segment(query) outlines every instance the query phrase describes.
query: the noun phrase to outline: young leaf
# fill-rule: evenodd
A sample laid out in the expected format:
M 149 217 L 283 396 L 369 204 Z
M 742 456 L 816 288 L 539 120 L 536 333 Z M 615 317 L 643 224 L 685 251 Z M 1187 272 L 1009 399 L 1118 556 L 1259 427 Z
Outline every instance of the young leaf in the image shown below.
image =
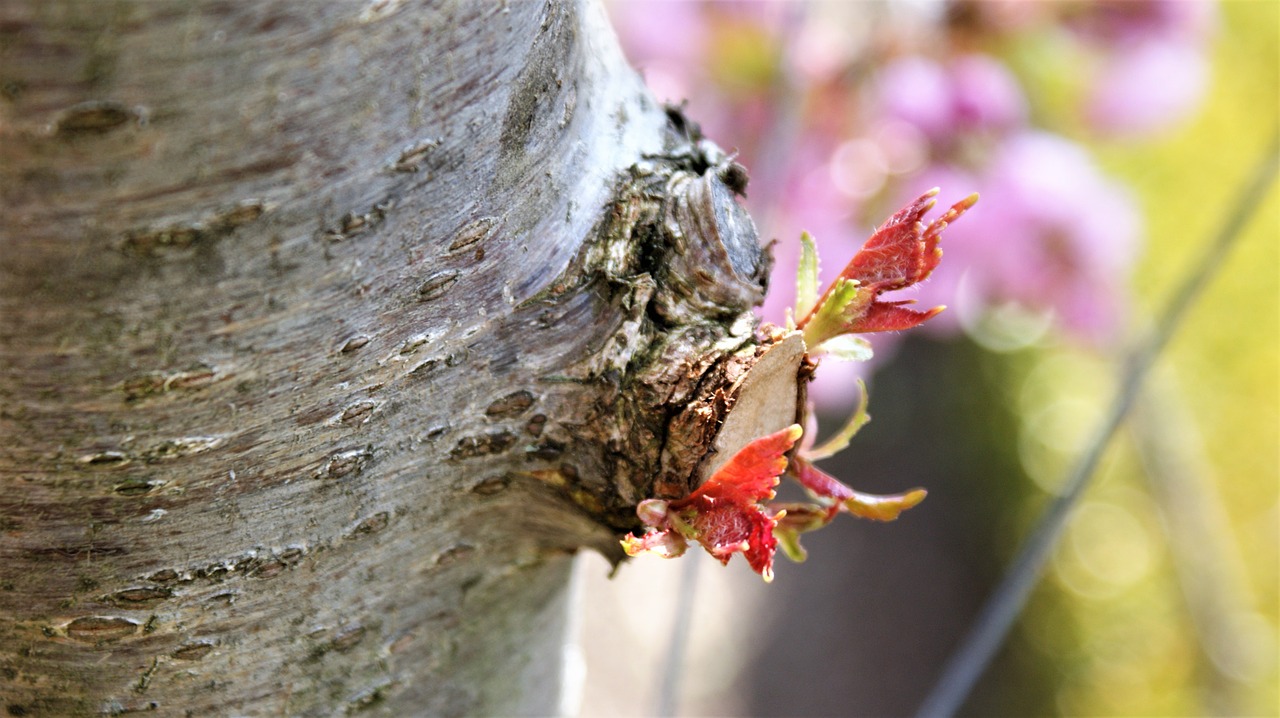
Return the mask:
M 822 297 L 818 306 L 801 324 L 806 347 L 811 351 L 817 350 L 828 340 L 849 332 L 847 327 L 859 317 L 865 314 L 875 300 L 876 292 L 873 287 L 864 286 L 856 280 L 841 277 L 837 279 Z
M 855 491 L 853 496 L 845 499 L 842 504 L 843 508 L 853 515 L 863 518 L 884 522 L 896 520 L 902 512 L 921 503 L 928 494 L 924 489 L 918 488 L 900 494 L 886 495 L 877 495 Z
M 831 358 L 839 361 L 856 362 L 862 362 L 869 361 L 873 356 L 873 349 L 869 341 L 859 336 L 845 334 L 834 337 L 822 343 L 821 347 L 817 350 L 822 356 Z
M 769 510 L 762 503 L 774 497 L 774 488 L 788 464 L 787 456 L 803 432 L 799 425 L 793 425 L 773 434 L 749 442 L 697 489 L 684 498 L 667 502 L 662 506 L 655 500 L 642 502 L 638 509 L 641 520 L 653 528 L 640 537 L 629 535 L 622 540 L 623 549 L 631 556 L 649 553 L 671 558 L 684 552 L 688 540 L 696 541 L 724 564 L 736 553 L 742 553 L 750 566 L 767 581 L 772 580 L 772 561 L 778 545 L 773 531 L 786 512 Z
M 839 508 L 859 517 L 885 522 L 897 519 L 901 512 L 917 505 L 927 496 L 925 489 L 914 489 L 900 494 L 888 495 L 877 495 L 856 491 L 802 459 L 798 458 L 792 462 L 794 475 L 803 486 L 818 497 L 835 500 Z
M 925 280 L 939 263 L 942 254 L 938 246 L 943 229 L 977 202 L 976 193 L 956 203 L 939 217 L 925 226 L 923 216 L 935 205 L 936 187 L 900 210 L 876 230 L 808 314 L 801 314 L 797 326 L 803 329 L 807 346 L 814 350 L 824 341 L 841 334 L 900 330 L 916 326 L 942 311 L 941 307 L 921 311 L 905 308 L 909 301 L 882 302 L 877 299 L 883 293 L 911 286 Z M 856 292 L 850 289 L 850 281 L 857 287 Z
M 859 378 L 858 383 L 860 394 L 859 404 L 842 429 L 822 444 L 807 450 L 803 450 L 803 456 L 807 459 L 813 461 L 828 458 L 845 449 L 854 435 L 871 419 L 867 411 L 869 400 L 869 396 L 864 382 Z
M 773 489 L 787 465 L 786 453 L 791 449 L 802 434 L 802 428 L 796 423 L 789 427 L 762 438 L 751 441 L 741 449 L 700 487 L 684 499 L 672 502 L 672 506 L 676 508 L 701 501 L 740 503 L 753 502 L 772 498 Z
M 807 557 L 807 553 L 800 543 L 799 535 L 825 526 L 832 520 L 838 511 L 811 504 L 790 503 L 771 507 L 782 510 L 781 517 L 773 532 L 780 546 L 789 559 L 796 563 L 803 562 Z
M 766 582 L 772 580 L 772 560 L 777 547 L 774 529 L 781 514 L 771 514 L 755 504 L 746 506 L 734 505 L 722 505 L 691 513 L 689 521 L 697 540 L 709 553 L 723 564 L 727 564 L 733 553 L 742 553 L 752 569 L 761 575 Z
M 804 317 L 810 313 L 816 304 L 819 287 L 819 259 L 816 246 L 811 235 L 807 232 L 801 232 L 801 251 L 797 271 L 797 281 L 796 302 L 794 310 L 795 316 Z
M 807 560 L 807 552 L 801 544 L 799 538 L 799 533 L 796 529 L 785 528 L 780 524 L 775 528 L 774 533 L 780 547 L 789 560 L 795 563 L 801 563 Z
M 872 304 L 864 315 L 849 325 L 849 331 L 864 333 L 884 331 L 898 331 L 912 328 L 921 324 L 944 310 L 946 306 L 938 306 L 925 311 L 908 310 L 904 305 L 914 303 L 912 299 L 898 302 L 877 302 Z

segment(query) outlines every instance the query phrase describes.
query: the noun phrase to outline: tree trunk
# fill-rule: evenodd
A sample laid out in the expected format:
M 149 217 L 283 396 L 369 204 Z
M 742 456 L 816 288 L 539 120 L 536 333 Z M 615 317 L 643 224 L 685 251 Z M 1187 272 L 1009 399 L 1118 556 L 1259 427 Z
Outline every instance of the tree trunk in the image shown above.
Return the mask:
M 758 333 L 749 308 L 761 299 L 768 261 L 735 197 L 746 177 L 678 115 L 655 104 L 623 60 L 598 6 L 569 2 L 308 2 L 0 0 L 0 688 L 9 715 L 72 715 L 157 710 L 163 714 L 328 715 L 363 709 L 386 715 L 554 713 L 569 555 L 587 545 L 618 559 L 617 534 L 636 526 L 634 504 L 650 496 L 680 496 L 741 443 L 795 420 L 802 349 Z

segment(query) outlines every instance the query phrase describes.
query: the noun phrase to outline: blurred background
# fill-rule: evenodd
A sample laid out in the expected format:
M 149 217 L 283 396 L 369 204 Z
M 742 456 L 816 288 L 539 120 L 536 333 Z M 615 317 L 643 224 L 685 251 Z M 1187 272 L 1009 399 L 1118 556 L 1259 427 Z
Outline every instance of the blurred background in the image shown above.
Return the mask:
M 679 560 L 632 559 L 610 580 L 599 556 L 582 557 L 584 685 L 581 715 L 793 716 L 910 714 L 918 707 L 996 581 L 1079 454 L 1113 396 L 1120 358 L 1221 226 L 1242 187 L 1280 132 L 1280 3 L 1191 1 L 662 2 L 617 0 L 608 6 L 623 46 L 658 98 L 676 104 L 751 171 L 746 204 L 778 260 L 763 318 L 780 323 L 793 298 L 800 230 L 814 233 L 827 282 L 894 208 L 936 184 L 944 206 L 978 190 L 983 200 L 945 233 L 943 265 L 913 298 L 950 308 L 923 328 L 900 335 L 871 335 L 876 357 L 863 365 L 824 361 L 811 392 L 827 434 L 851 412 L 859 375 L 869 383 L 873 421 L 825 469 L 859 490 L 888 493 L 922 486 L 930 497 L 893 524 L 874 524 L 846 516 L 805 538 L 809 561 L 793 565 L 780 556 L 774 583 L 766 585 L 737 558 L 725 569 L 699 551 Z M 1273 186 L 1261 210 L 1156 367 L 1136 410 L 1108 452 L 1027 608 L 963 711 L 966 715 L 1276 715 L 1280 564 L 1280 202 Z M 673 664 L 672 639 L 685 657 Z

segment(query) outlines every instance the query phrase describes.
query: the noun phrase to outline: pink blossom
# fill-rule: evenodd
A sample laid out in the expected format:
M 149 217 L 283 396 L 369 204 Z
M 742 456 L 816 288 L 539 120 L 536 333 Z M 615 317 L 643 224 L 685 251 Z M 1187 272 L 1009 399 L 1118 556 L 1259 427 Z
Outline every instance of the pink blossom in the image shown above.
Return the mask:
M 697 68 L 704 60 L 710 29 L 700 6 L 696 3 L 680 2 L 651 3 L 647 2 L 614 2 L 607 5 L 614 26 L 622 41 L 629 60 L 643 71 L 646 66 L 656 61 L 670 63 L 688 72 Z
M 946 145 L 959 134 L 977 132 L 1004 132 L 1022 125 L 1026 117 L 1026 101 L 1018 82 L 1003 64 L 985 55 L 969 54 L 960 56 L 945 64 L 920 56 L 903 57 L 892 62 L 879 73 L 876 84 L 876 105 L 882 116 L 912 124 L 938 145 Z
M 1212 27 L 1215 19 L 1215 3 L 1211 0 L 1096 0 L 1086 3 L 1068 3 L 1063 6 L 1066 23 L 1083 39 L 1092 43 L 1111 46 L 1118 49 L 1155 39 L 1164 40 L 1193 41 L 1202 40 Z
M 971 54 L 958 57 L 951 64 L 949 70 L 952 92 L 952 111 L 957 131 L 1007 131 L 1024 125 L 1027 113 L 1026 100 L 1020 84 L 1005 65 L 986 55 Z
M 770 288 L 760 314 L 765 320 L 778 324 L 784 323 L 786 309 L 794 305 L 794 293 L 800 234 L 806 230 L 818 239 L 820 253 L 829 257 L 849 257 L 857 250 L 867 233 L 852 222 L 858 204 L 842 193 L 831 180 L 829 164 L 832 151 L 827 143 L 818 138 L 801 139 L 789 161 L 790 174 L 784 178 L 777 195 L 765 198 L 767 206 L 764 212 L 756 213 L 769 223 L 761 228 L 770 239 L 778 238 L 773 247 L 775 263 L 770 282 Z M 831 282 L 838 274 L 843 265 L 833 262 L 823 268 L 822 282 Z
M 1092 126 L 1101 131 L 1116 134 L 1135 134 L 1164 128 L 1174 121 L 1187 116 L 1200 103 L 1207 88 L 1208 78 L 1207 59 L 1199 46 L 1184 42 L 1152 40 L 1116 53 L 1107 59 L 1090 92 L 1087 109 L 1087 116 Z
M 922 56 L 914 55 L 900 58 L 892 62 L 880 71 L 876 87 L 879 109 L 881 114 L 913 125 L 932 139 L 937 140 L 946 137 L 951 131 L 954 118 L 951 100 L 951 90 L 946 72 L 939 64 Z
M 931 168 L 920 181 L 959 183 L 978 188 L 983 197 L 983 210 L 950 230 L 946 259 L 931 282 L 921 286 L 922 303 L 950 302 L 957 312 L 945 312 L 931 325 L 935 329 L 956 328 L 956 321 L 981 313 L 985 306 L 1011 301 L 1033 310 L 1054 312 L 1065 329 L 1081 339 L 1098 342 L 1113 338 L 1123 323 L 1123 285 L 1138 246 L 1140 226 L 1137 211 L 1125 188 L 1103 176 L 1085 150 L 1073 142 L 1048 133 L 1029 131 L 1013 136 L 997 147 L 987 168 L 964 184 L 965 172 L 944 166 Z M 958 289 L 963 280 L 971 290 L 966 298 Z
M 1205 43 L 1214 26 L 1216 6 L 1208 0 L 1112 0 L 1082 4 L 1066 17 L 1068 24 L 1083 41 L 1101 50 L 1103 55 L 1092 76 L 1087 100 L 1086 117 L 1095 129 L 1114 134 L 1136 134 L 1163 129 L 1189 114 L 1202 99 L 1207 86 L 1208 70 Z

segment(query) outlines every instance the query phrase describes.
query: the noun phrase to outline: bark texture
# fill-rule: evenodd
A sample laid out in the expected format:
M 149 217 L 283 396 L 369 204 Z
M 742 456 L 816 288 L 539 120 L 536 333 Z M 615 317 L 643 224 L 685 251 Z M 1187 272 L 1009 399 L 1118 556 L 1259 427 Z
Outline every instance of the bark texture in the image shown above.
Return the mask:
M 766 377 L 751 369 L 770 349 L 748 310 L 762 298 L 768 261 L 735 198 L 746 176 L 674 113 L 654 104 L 623 60 L 597 6 L 572 2 L 303 2 L 2 0 L 0 13 L 0 685 L 9 715 L 74 715 L 156 710 L 167 715 L 497 714 L 554 712 L 568 555 L 585 545 L 618 557 L 616 533 L 633 527 L 637 500 L 682 494 L 739 443 L 795 418 L 797 348 L 774 354 Z M 781 400 L 754 400 L 748 427 L 722 433 L 737 401 L 777 375 Z

